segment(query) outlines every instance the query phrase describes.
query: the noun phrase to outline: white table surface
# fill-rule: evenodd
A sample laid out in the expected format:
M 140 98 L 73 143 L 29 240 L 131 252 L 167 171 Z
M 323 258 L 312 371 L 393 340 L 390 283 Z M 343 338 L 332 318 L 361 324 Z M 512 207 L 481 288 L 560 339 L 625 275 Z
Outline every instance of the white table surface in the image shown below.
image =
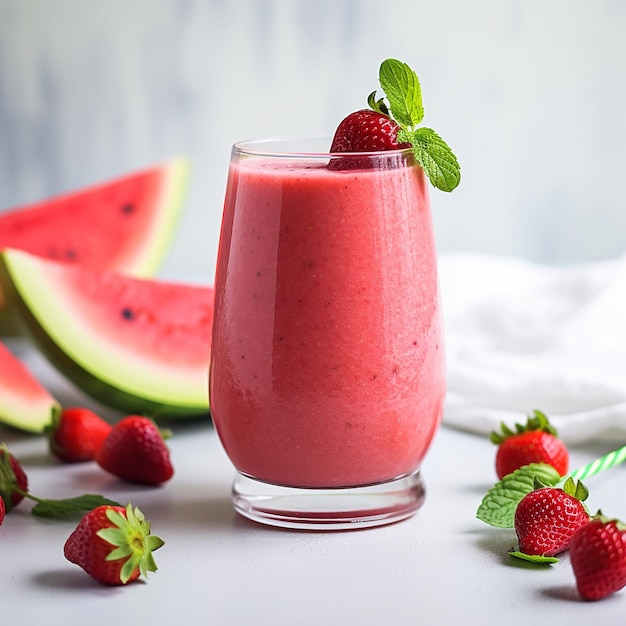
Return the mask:
M 117 481 L 93 464 L 61 465 L 49 456 L 45 440 L 0 426 L 0 439 L 6 442 L 28 472 L 32 492 L 43 497 L 66 497 L 90 491 L 138 505 L 152 522 L 153 532 L 165 539 L 165 546 L 154 553 L 159 569 L 147 581 L 114 588 L 99 585 L 63 557 L 63 545 L 78 520 L 46 520 L 33 517 L 26 501 L 8 515 L 0 529 L 0 606 L 4 616 L 15 617 L 15 624 L 39 624 L 45 615 L 47 625 L 161 624 L 274 625 L 353 624 L 357 625 L 472 624 L 527 624 L 532 623 L 623 624 L 626 611 L 626 590 L 597 603 L 582 602 L 576 594 L 572 570 L 566 555 L 555 567 L 536 567 L 512 560 L 506 551 L 515 545 L 514 531 L 491 528 L 474 518 L 477 505 L 495 479 L 493 464 L 495 448 L 487 439 L 442 427 L 423 468 L 428 491 L 425 505 L 412 519 L 393 525 L 360 531 L 312 533 L 271 529 L 238 517 L 231 508 L 229 494 L 233 470 L 209 421 L 174 425 L 174 436 L 169 442 L 176 471 L 173 480 L 158 488 L 137 487 Z M 591 507 L 626 519 L 626 467 L 618 467 L 588 481 Z M 37 356 L 28 354 L 31 364 L 65 404 L 86 404 L 84 396 L 74 391 Z M 572 464 L 576 467 L 609 450 L 606 445 L 594 444 L 572 450 Z

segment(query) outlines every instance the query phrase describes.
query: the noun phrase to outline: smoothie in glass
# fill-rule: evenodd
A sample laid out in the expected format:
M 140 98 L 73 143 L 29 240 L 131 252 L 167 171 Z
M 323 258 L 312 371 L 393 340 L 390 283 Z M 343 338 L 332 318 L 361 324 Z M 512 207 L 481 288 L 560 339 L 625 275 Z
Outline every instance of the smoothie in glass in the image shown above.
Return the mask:
M 393 151 L 373 166 L 345 170 L 328 168 L 329 155 L 279 154 L 273 158 L 262 154 L 268 146 L 258 145 L 252 149 L 234 149 L 229 172 L 216 277 L 216 296 L 210 379 L 210 403 L 215 425 L 228 456 L 241 474 L 272 484 L 303 488 L 340 488 L 380 483 L 413 473 L 419 468 L 441 420 L 445 391 L 445 360 L 434 241 L 427 181 L 422 169 L 413 163 L 410 152 Z

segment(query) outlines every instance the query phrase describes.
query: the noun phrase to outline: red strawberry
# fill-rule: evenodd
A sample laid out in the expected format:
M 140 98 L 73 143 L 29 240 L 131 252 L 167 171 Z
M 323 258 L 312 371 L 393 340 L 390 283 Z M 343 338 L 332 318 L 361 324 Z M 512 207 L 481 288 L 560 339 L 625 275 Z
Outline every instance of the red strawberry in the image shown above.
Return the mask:
M 85 408 L 67 408 L 61 411 L 54 411 L 51 423 L 46 430 L 50 450 L 59 460 L 69 463 L 90 461 L 95 458 L 95 453 L 112 429 L 111 425 L 95 413 Z
M 7 512 L 17 505 L 23 500 L 28 489 L 28 477 L 15 456 L 9 452 L 5 444 L 0 444 L 0 498 L 4 501 L 5 509 Z
M 352 113 L 341 121 L 335 132 L 330 149 L 331 153 L 348 152 L 362 152 L 383 151 L 410 148 L 410 143 L 397 143 L 397 133 L 400 128 L 398 124 L 385 114 L 369 109 L 364 109 Z
M 165 443 L 163 435 L 153 421 L 144 417 L 131 415 L 124 418 L 114 425 L 111 431 L 100 447 L 96 454 L 96 461 L 104 469 L 124 480 L 131 482 L 147 484 L 158 484 L 169 480 L 173 474 L 173 467 L 171 463 L 169 451 Z
M 122 585 L 137 579 L 140 575 L 145 577 L 158 569 L 151 552 L 164 544 L 162 539 L 150 534 L 150 524 L 139 509 L 129 504 L 125 507 L 104 505 L 96 508 L 86 514 L 66 541 L 64 548 L 64 554 L 67 559 L 83 568 L 94 580 L 108 585 Z
M 6 507 L 5 506 L 4 501 L 0 496 L 0 524 L 1 526 L 4 520 Z
M 550 487 L 539 488 L 527 494 L 519 503 L 515 512 L 514 524 L 519 543 L 520 552 L 529 555 L 553 556 L 568 549 L 573 533 L 589 522 L 590 517 L 583 503 L 588 494 L 587 489 L 579 481 L 576 485 L 570 477 L 562 488 Z
M 492 432 L 490 437 L 492 442 L 499 446 L 496 456 L 496 472 L 499 480 L 522 466 L 532 463 L 544 463 L 550 465 L 556 469 L 560 476 L 566 475 L 569 467 L 569 453 L 563 441 L 558 438 L 556 431 L 549 422 L 547 417 L 541 411 L 534 411 L 533 415 L 529 417 L 526 426 L 517 423 L 515 432 L 502 423 L 502 433 Z
M 586 600 L 599 600 L 621 589 L 626 586 L 626 525 L 618 520 L 608 518 L 600 514 L 586 525 L 574 533 L 570 545 L 570 559 L 573 569 L 579 594 Z

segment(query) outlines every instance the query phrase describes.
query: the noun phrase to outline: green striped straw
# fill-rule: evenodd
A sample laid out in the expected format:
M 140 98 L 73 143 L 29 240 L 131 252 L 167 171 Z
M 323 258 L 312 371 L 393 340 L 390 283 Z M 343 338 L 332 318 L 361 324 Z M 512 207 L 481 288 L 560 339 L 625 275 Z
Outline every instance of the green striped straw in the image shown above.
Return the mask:
M 580 480 L 582 481 L 601 472 L 621 463 L 626 460 L 626 445 L 625 445 L 581 467 L 562 479 L 559 483 L 564 483 L 569 476 L 575 481 Z

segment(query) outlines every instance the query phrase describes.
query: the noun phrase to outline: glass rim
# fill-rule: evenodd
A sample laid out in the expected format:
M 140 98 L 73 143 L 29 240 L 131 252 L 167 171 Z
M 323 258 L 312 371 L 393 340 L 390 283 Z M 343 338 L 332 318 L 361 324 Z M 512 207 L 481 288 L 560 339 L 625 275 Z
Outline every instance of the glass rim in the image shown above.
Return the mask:
M 411 148 L 403 148 L 391 150 L 352 152 L 333 152 L 322 150 L 292 150 L 271 148 L 274 146 L 291 144 L 295 146 L 299 143 L 326 141 L 325 145 L 330 146 L 332 142 L 332 136 L 320 135 L 305 135 L 301 136 L 281 136 L 256 139 L 248 139 L 235 142 L 232 146 L 233 151 L 242 156 L 269 157 L 287 157 L 297 159 L 349 158 L 388 157 L 410 153 Z

